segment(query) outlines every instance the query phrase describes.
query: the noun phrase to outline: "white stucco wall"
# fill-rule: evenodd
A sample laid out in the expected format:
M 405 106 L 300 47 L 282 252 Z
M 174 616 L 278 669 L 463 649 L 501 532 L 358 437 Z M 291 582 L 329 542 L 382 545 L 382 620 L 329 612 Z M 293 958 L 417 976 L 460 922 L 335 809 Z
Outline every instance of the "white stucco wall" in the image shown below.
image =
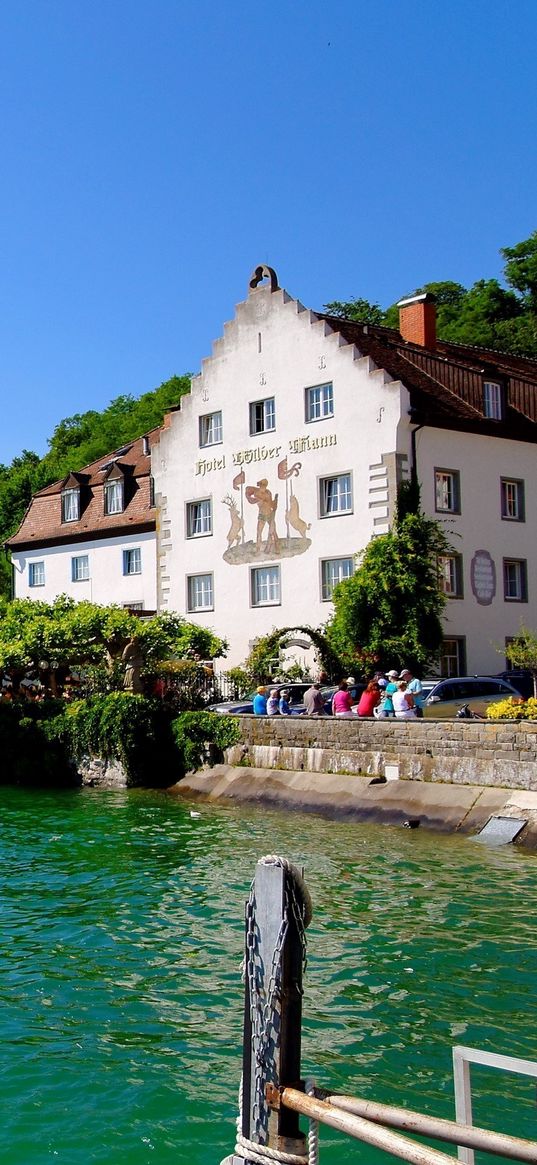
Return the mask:
M 143 603 L 144 609 L 155 610 L 157 605 L 156 586 L 156 534 L 151 532 L 124 538 L 111 538 L 38 549 L 12 552 L 15 597 L 51 601 L 60 594 L 66 594 L 79 601 L 83 599 L 102 604 L 114 603 L 122 605 L 130 603 Z M 136 548 L 141 550 L 141 574 L 123 575 L 123 551 Z M 88 554 L 90 579 L 76 582 L 72 581 L 72 558 Z M 29 586 L 30 563 L 45 562 L 45 582 L 43 586 Z
M 418 471 L 421 483 L 423 508 L 431 515 L 441 520 L 455 551 L 463 556 L 463 599 L 448 599 L 444 623 L 446 636 L 465 636 L 468 669 L 470 673 L 494 673 L 504 668 L 504 638 L 516 636 L 522 623 L 534 629 L 537 625 L 537 518 L 533 501 L 537 492 L 537 457 L 535 447 L 529 443 L 429 428 L 420 431 L 416 438 Z M 460 472 L 460 515 L 435 513 L 435 471 L 438 467 Z M 488 552 L 495 566 L 495 592 L 490 602 L 478 602 L 471 585 L 471 569 L 473 556 L 480 550 Z M 506 601 L 504 597 L 503 558 L 527 561 L 527 602 Z M 524 481 L 525 521 L 501 520 L 501 478 Z M 490 592 L 480 597 L 490 598 Z
M 229 639 L 228 665 L 242 663 L 253 640 L 277 626 L 318 625 L 327 620 L 333 604 L 321 600 L 321 559 L 352 557 L 366 545 L 373 533 L 387 530 L 389 506 L 395 502 L 395 452 L 408 453 L 407 393 L 398 382 L 393 382 L 330 329 L 282 291 L 258 289 L 242 304 L 192 385 L 192 395 L 182 399 L 180 411 L 171 415 L 152 456 L 157 503 L 160 507 L 159 607 L 175 609 Z M 258 506 L 247 501 L 245 489 L 265 479 L 278 502 L 275 518 L 279 549 L 267 548 L 268 526 L 264 527 L 261 551 L 256 551 Z M 319 479 L 351 472 L 353 488 L 352 513 L 321 517 Z M 251 569 L 270 564 L 280 566 L 281 601 L 278 605 L 252 606 Z M 305 423 L 305 389 L 332 381 L 335 410 L 332 417 Z M 187 577 L 202 574 L 213 575 L 214 609 L 203 613 L 187 611 Z M 186 503 L 209 498 L 212 504 L 212 534 L 202 537 L 186 538 Z M 275 431 L 251 436 L 249 404 L 274 396 L 276 415 Z M 204 449 L 199 446 L 199 416 L 222 410 L 223 442 Z M 239 519 L 242 505 L 244 528 L 228 548 L 231 524 L 228 498 L 234 498 Z M 292 492 L 298 505 L 298 528 L 286 528 Z M 286 457 L 288 470 L 298 467 L 286 481 L 278 477 L 278 467 Z M 242 469 L 246 479 L 236 490 L 232 484 Z

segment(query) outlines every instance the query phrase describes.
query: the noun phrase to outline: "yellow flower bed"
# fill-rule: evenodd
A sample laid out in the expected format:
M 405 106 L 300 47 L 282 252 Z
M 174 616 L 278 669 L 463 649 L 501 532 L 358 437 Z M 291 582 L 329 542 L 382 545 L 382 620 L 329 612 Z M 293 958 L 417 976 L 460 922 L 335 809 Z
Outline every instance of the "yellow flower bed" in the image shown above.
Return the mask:
M 537 720 L 537 700 L 534 696 L 525 701 L 521 698 L 511 697 L 487 706 L 486 713 L 487 718 L 494 720 L 500 719 L 517 720 L 524 719 Z

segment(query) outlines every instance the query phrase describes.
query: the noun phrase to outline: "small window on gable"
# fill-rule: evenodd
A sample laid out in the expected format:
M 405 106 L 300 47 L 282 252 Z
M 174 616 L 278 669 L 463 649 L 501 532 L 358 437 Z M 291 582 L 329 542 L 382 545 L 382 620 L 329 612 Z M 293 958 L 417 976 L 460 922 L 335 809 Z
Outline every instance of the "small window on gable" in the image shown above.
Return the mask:
M 63 490 L 61 496 L 61 516 L 62 524 L 79 520 L 80 516 L 80 487 L 68 488 Z
M 504 419 L 505 411 L 505 396 L 503 387 L 499 382 L 485 381 L 483 387 L 483 404 L 484 416 L 489 419 L 500 421 Z
M 104 511 L 105 515 L 112 515 L 121 513 L 124 509 L 124 483 L 123 478 L 115 478 L 104 482 Z
M 327 383 L 306 388 L 305 393 L 305 418 L 306 422 L 311 422 L 334 416 L 333 383 Z
M 199 441 L 200 447 L 205 447 L 216 444 L 222 443 L 223 438 L 222 413 L 220 410 L 199 417 Z
M 272 397 L 251 403 L 249 407 L 250 413 L 250 434 L 254 435 L 275 430 L 275 399 Z

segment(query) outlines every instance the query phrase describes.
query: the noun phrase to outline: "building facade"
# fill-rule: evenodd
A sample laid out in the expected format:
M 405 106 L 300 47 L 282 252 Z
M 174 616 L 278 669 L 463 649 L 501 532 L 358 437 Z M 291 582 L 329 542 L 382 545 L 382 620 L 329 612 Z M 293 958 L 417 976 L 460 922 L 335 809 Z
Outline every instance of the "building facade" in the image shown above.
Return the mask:
M 230 642 L 229 663 L 240 664 L 255 639 L 277 627 L 322 626 L 332 611 L 331 596 L 335 583 L 351 574 L 369 539 L 386 531 L 394 514 L 398 484 L 416 472 L 425 512 L 443 523 L 454 550 L 438 566 L 447 598 L 442 669 L 445 674 L 499 670 L 504 664 L 498 649 L 525 624 L 537 625 L 537 578 L 536 517 L 529 502 L 537 486 L 536 363 L 435 341 L 434 303 L 426 295 L 401 303 L 401 332 L 314 314 L 278 287 L 274 271 L 260 267 L 252 278 L 247 299 L 240 303 L 179 409 L 168 417 L 153 448 L 153 470 L 158 511 L 158 606 L 212 627 Z
M 150 434 L 44 489 L 35 495 L 19 529 L 7 544 L 11 552 L 15 597 L 51 601 L 61 594 L 102 604 L 115 603 L 138 610 L 156 611 L 156 517 L 152 494 L 150 444 L 154 435 Z
M 537 494 L 537 362 L 436 340 L 434 301 L 425 295 L 400 303 L 400 331 L 312 313 L 280 287 L 273 269 L 261 267 L 254 272 L 247 292 L 179 407 L 167 415 L 161 429 L 36 495 L 17 534 L 10 540 L 17 596 L 53 598 L 58 593 L 177 613 L 214 630 L 229 642 L 228 666 L 242 663 L 255 639 L 281 627 L 323 626 L 331 615 L 334 584 L 352 574 L 368 541 L 390 529 L 400 483 L 415 474 L 420 485 L 423 510 L 441 522 L 454 549 L 437 564 L 447 599 L 442 674 L 491 673 L 502 669 L 504 644 L 525 625 L 537 628 L 537 519 L 532 500 Z M 310 664 L 303 645 L 295 653 Z

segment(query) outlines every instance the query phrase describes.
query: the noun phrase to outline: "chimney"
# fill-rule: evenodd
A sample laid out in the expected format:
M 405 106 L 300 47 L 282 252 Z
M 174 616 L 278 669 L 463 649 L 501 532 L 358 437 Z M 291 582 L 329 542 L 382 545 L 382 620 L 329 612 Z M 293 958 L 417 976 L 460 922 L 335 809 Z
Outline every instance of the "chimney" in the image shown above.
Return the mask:
M 436 345 L 436 303 L 434 295 L 426 292 L 400 301 L 397 305 L 399 309 L 399 330 L 404 341 L 430 349 L 434 349 Z

